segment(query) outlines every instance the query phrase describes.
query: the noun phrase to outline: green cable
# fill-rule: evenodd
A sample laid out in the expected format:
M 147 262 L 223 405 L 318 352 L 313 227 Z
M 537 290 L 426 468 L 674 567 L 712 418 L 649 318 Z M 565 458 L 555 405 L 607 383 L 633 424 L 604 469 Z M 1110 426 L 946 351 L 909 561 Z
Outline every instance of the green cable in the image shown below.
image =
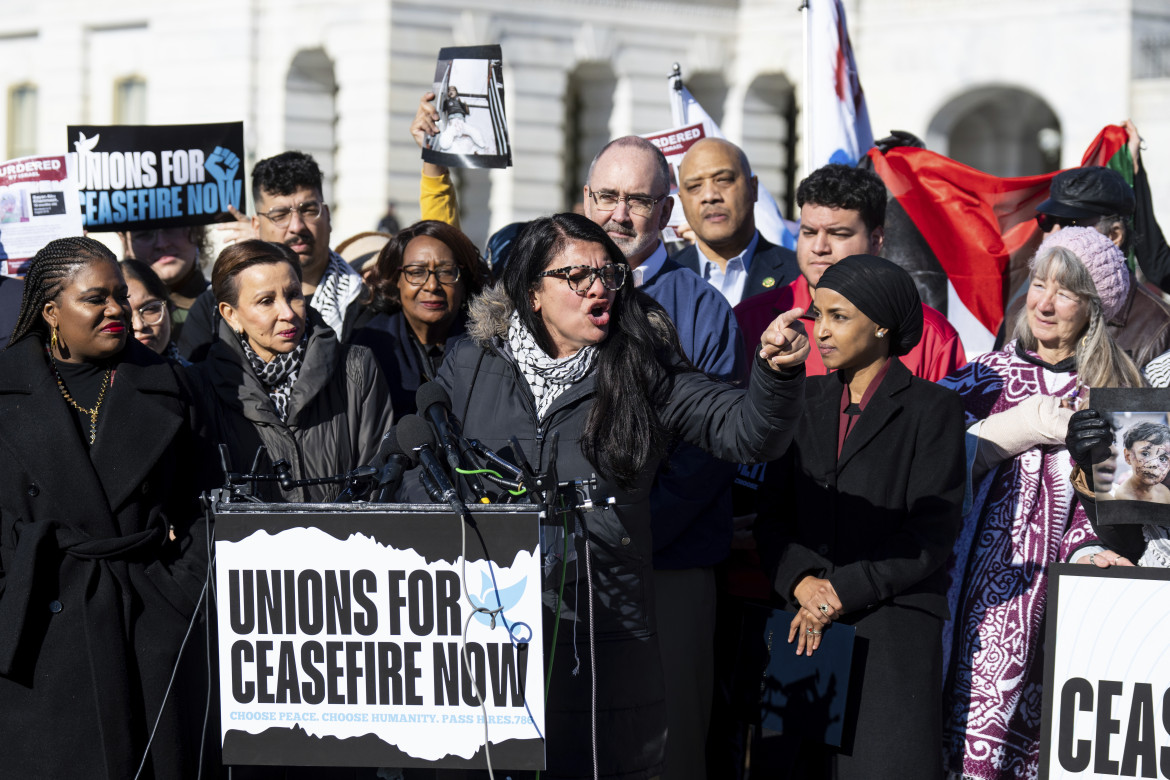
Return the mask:
M 498 479 L 506 479 L 493 470 L 487 469 L 482 469 L 468 470 L 457 468 L 455 468 L 456 473 L 464 475 L 488 474 L 492 475 Z M 526 492 L 525 488 L 521 487 L 520 490 L 515 491 L 508 489 L 507 492 L 514 496 L 518 496 L 522 495 Z

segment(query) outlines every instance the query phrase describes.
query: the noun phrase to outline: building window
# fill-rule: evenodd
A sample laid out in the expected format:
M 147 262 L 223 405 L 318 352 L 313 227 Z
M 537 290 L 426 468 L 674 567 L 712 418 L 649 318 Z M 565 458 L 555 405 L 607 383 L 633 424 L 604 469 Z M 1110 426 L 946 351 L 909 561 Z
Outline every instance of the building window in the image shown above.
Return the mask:
M 146 80 L 139 76 L 130 76 L 115 81 L 115 88 L 113 118 L 115 124 L 122 125 L 138 125 L 145 124 L 146 118 Z
M 21 84 L 11 88 L 9 92 L 8 117 L 8 140 L 7 155 L 9 159 L 13 158 L 34 155 L 36 151 L 37 87 L 31 84 Z

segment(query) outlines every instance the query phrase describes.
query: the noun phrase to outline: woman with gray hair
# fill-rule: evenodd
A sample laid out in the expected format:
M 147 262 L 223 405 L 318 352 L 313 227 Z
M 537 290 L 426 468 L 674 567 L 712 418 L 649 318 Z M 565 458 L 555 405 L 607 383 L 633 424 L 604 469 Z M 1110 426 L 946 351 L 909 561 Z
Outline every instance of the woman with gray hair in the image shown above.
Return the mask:
M 1084 405 L 1091 387 L 1136 387 L 1144 384 L 1138 369 L 1106 333 L 1106 323 L 1119 312 L 1128 291 L 1128 274 L 1121 251 L 1095 229 L 1072 227 L 1048 236 L 1032 261 L 1026 304 L 1016 323 L 1014 339 L 1000 351 L 985 354 L 941 382 L 959 392 L 965 408 L 973 499 L 957 540 L 948 598 L 954 626 L 943 634 L 946 663 L 944 745 L 947 767 L 956 777 L 1013 778 L 1034 775 L 1038 768 L 1043 664 L 1040 652 L 1049 564 L 1061 560 L 1106 565 L 1129 562 L 1101 548 L 1068 480 L 1069 455 L 1063 444 L 1072 410 Z

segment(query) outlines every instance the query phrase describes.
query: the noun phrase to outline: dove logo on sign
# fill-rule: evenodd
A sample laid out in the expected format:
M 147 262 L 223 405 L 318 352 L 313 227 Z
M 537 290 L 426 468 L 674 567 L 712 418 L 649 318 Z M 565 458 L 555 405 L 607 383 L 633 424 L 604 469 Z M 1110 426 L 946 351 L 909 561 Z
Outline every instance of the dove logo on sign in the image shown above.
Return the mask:
M 474 609 L 478 610 L 475 615 L 475 619 L 482 624 L 493 628 L 497 621 L 497 615 L 502 617 L 510 625 L 513 621 L 508 618 L 508 610 L 516 607 L 523 595 L 527 584 L 527 577 L 522 577 L 515 583 L 505 586 L 496 584 L 489 572 L 481 572 L 481 581 L 478 595 L 469 586 L 468 597 Z M 517 641 L 528 641 L 520 637 L 516 637 Z M 531 637 L 531 629 L 527 630 L 529 640 Z

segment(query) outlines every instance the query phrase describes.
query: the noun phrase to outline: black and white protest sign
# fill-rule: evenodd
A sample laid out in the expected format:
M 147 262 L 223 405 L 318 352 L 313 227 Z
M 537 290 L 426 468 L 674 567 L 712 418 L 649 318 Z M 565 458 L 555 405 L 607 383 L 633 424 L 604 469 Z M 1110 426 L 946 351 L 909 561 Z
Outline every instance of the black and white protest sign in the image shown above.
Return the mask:
M 544 766 L 540 555 L 536 513 L 503 507 L 477 508 L 478 530 L 461 534 L 460 521 L 443 506 L 297 514 L 272 505 L 216 512 L 216 572 L 223 755 L 225 764 L 248 764 L 483 768 L 485 732 L 493 768 L 538 769 Z
M 503 168 L 512 165 L 511 150 L 504 108 L 504 91 L 501 48 L 497 45 L 464 47 L 448 47 L 440 50 L 433 84 L 439 116 L 439 133 L 430 137 L 422 152 L 424 161 L 450 167 L 487 168 Z
M 84 225 L 88 231 L 133 230 L 208 224 L 228 215 L 228 205 L 245 212 L 243 123 L 155 126 L 69 126 L 68 143 L 73 160 Z
M 1083 564 L 1052 564 L 1048 596 L 1046 656 L 1040 778 L 1057 779 L 1170 777 L 1170 569 L 1115 567 L 1105 569 Z

